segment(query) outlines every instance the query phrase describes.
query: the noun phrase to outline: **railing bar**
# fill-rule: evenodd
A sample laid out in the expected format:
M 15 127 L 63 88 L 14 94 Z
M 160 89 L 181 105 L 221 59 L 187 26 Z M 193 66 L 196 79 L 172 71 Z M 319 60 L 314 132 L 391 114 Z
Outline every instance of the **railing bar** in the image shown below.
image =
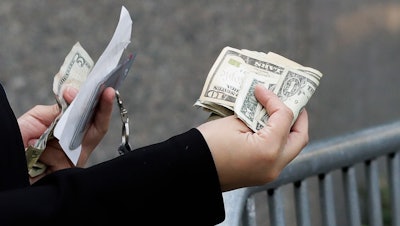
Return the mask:
M 294 183 L 295 199 L 295 206 L 297 217 L 297 225 L 300 226 L 311 226 L 310 215 L 310 210 L 308 194 L 308 189 L 307 182 L 308 181 L 304 180 L 302 181 L 296 182 Z
M 377 160 L 371 160 L 366 163 L 367 183 L 367 188 L 368 206 L 367 204 L 368 213 L 369 225 L 374 226 L 382 226 L 383 222 L 382 221 L 381 200 L 380 189 L 380 184 L 378 172 L 378 165 Z
M 355 171 L 354 167 L 348 167 L 350 168 L 346 168 L 342 171 L 343 173 L 343 179 L 345 198 L 345 202 L 348 209 L 347 213 L 348 213 L 349 226 L 359 226 L 361 225 L 360 214 L 359 202 L 357 185 L 356 180 Z
M 336 226 L 335 205 L 333 194 L 332 178 L 331 174 L 326 174 L 324 175 L 320 175 L 319 177 L 320 201 L 321 210 L 322 218 L 323 225 L 328 226 Z
M 285 212 L 282 198 L 281 189 L 282 188 L 278 188 L 274 189 L 267 190 L 269 210 L 271 226 L 286 226 L 284 214 Z
M 283 170 L 278 178 L 272 182 L 264 185 L 252 188 L 252 192 L 278 187 L 287 184 L 309 177 L 329 172 L 333 170 L 351 166 L 357 163 L 361 163 L 367 160 L 398 151 L 398 147 L 400 147 L 400 120 L 398 121 L 367 129 L 361 130 L 355 133 L 346 134 L 341 136 L 315 142 L 307 146 L 298 157 L 297 157 Z
M 391 200 L 396 202 L 391 202 L 392 215 L 392 220 L 391 225 L 400 226 L 400 205 L 399 201 L 400 191 L 399 159 L 400 135 L 400 120 L 383 125 L 337 137 L 312 143 L 306 147 L 299 156 L 295 159 L 283 170 L 278 178 L 272 182 L 264 185 L 244 188 L 224 193 L 224 203 L 226 203 L 227 218 L 222 224 L 231 226 L 236 225 L 231 222 L 239 222 L 244 208 L 246 197 L 259 191 L 273 191 L 278 187 L 314 176 L 326 174 L 334 170 L 347 168 L 366 161 L 382 156 L 395 154 L 395 159 L 389 161 L 393 164 L 389 171 L 391 180 L 393 185 L 389 186 L 391 190 Z M 361 217 L 359 207 L 353 207 L 349 204 L 348 208 L 357 213 L 351 215 L 357 219 L 356 222 L 360 221 Z M 348 201 L 352 198 L 345 200 L 358 206 L 358 196 L 354 196 L 357 202 Z M 357 189 L 353 191 L 348 190 L 346 196 L 353 197 L 349 194 L 357 191 Z M 349 187 L 350 181 L 350 177 L 343 181 L 348 181 L 345 187 Z M 279 222 L 278 217 L 274 221 Z M 283 218 L 279 220 L 284 222 Z
M 390 155 L 389 154 L 388 161 L 388 167 L 390 196 L 391 204 L 391 225 L 394 226 L 400 226 L 400 155 L 398 152 Z
M 247 199 L 246 206 L 244 213 L 243 219 L 245 223 L 244 225 L 247 226 L 255 226 L 257 225 L 256 218 L 256 210 L 255 203 L 256 203 L 254 195 L 252 195 Z

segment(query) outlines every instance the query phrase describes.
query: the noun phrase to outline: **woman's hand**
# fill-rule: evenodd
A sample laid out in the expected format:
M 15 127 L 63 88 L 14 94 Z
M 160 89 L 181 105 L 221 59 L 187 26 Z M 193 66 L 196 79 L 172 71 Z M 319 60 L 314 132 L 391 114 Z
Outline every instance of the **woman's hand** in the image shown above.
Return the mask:
M 82 143 L 82 150 L 76 166 L 83 167 L 87 162 L 90 155 L 108 131 L 115 95 L 115 90 L 112 88 L 106 88 L 103 92 L 91 123 L 86 133 Z M 60 113 L 60 110 L 57 104 L 52 105 L 37 105 L 17 119 L 20 129 L 24 145 L 26 147 L 33 145 L 37 140 L 45 131 Z M 35 181 L 47 174 L 64 168 L 75 167 L 64 152 L 59 144 L 57 139 L 53 139 L 47 142 L 46 148 L 40 157 L 39 161 L 47 166 L 45 173 L 35 178 L 31 182 Z M 71 103 L 78 91 L 74 88 L 68 87 L 65 91 L 63 96 L 67 103 Z
M 266 109 L 269 115 L 269 118 L 265 127 L 255 133 L 251 130 L 239 119 L 235 116 L 231 116 L 207 122 L 199 126 L 198 129 L 203 135 L 211 151 L 217 169 L 222 190 L 226 191 L 248 186 L 262 185 L 277 178 L 284 167 L 293 160 L 308 143 L 308 118 L 306 110 L 302 111 L 292 128 L 293 113 L 274 93 L 259 85 L 255 88 L 255 95 L 258 100 Z

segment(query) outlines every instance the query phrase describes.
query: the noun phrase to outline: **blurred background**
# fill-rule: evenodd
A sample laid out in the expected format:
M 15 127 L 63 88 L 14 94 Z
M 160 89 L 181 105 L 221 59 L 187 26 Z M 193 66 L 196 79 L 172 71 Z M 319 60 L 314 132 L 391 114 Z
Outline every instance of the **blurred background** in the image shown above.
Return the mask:
M 396 0 L 290 0 L 248 1 L 244 0 L 196 1 L 173 0 L 167 1 L 123 1 L 119 0 L 77 1 L 52 1 L 48 0 L 24 1 L 2 0 L 0 4 L 0 81 L 5 88 L 11 105 L 17 117 L 36 104 L 55 104 L 52 88 L 53 79 L 73 45 L 79 41 L 95 62 L 108 44 L 116 27 L 122 4 L 128 9 L 133 20 L 132 41 L 125 53 L 137 53 L 134 64 L 120 91 L 130 118 L 131 135 L 130 142 L 134 148 L 161 141 L 198 125 L 206 120 L 208 113 L 192 106 L 198 98 L 209 70 L 223 47 L 227 46 L 265 52 L 272 51 L 305 65 L 320 70 L 324 75 L 316 92 L 307 105 L 310 124 L 310 142 L 352 132 L 369 127 L 398 120 L 400 116 L 400 96 L 399 92 L 400 74 L 400 2 Z M 117 156 L 117 148 L 121 141 L 121 121 L 116 103 L 110 130 L 89 161 L 94 164 Z

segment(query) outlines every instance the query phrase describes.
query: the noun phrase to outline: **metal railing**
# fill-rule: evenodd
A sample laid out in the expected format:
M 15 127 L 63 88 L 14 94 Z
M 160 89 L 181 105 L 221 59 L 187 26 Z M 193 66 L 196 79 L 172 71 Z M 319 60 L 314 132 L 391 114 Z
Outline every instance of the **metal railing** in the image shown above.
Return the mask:
M 243 188 L 223 193 L 226 213 L 226 219 L 218 226 L 244 226 L 269 225 L 274 226 L 293 225 L 302 226 L 321 225 L 328 226 L 345 225 L 356 226 L 360 225 L 377 226 L 387 225 L 400 226 L 400 121 L 371 128 L 330 139 L 309 144 L 296 159 L 289 164 L 275 181 L 262 186 Z M 291 217 L 287 217 L 288 207 L 293 208 Z M 283 188 L 290 186 L 293 192 Z M 311 185 L 312 180 L 317 181 Z

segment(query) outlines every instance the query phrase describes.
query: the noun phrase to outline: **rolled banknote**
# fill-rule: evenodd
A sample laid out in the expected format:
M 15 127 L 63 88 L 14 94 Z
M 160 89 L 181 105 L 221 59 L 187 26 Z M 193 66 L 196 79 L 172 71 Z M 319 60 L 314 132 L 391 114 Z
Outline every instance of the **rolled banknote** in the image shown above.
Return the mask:
M 245 78 L 242 83 L 237 99 L 234 106 L 234 112 L 243 122 L 247 124 L 248 127 L 254 130 L 260 126 L 259 117 L 259 113 L 262 108 L 259 107 L 261 106 L 257 100 L 254 94 L 255 86 L 258 84 L 265 86 L 268 89 L 273 90 L 276 84 L 272 83 L 268 78 L 261 76 L 256 75 L 252 75 Z
M 264 127 L 268 119 L 267 111 L 264 108 L 256 99 L 254 95 L 254 89 L 256 84 L 260 84 L 271 90 L 293 111 L 294 117 L 293 124 L 302 110 L 317 88 L 323 73 L 313 68 L 303 66 L 293 61 L 273 52 L 266 53 L 248 50 L 244 49 L 240 50 L 228 46 L 223 49 L 211 68 L 204 85 L 199 99 L 195 102 L 194 106 L 204 109 L 222 117 L 234 114 L 244 122 L 254 131 L 256 131 Z
M 294 117 L 292 124 L 295 122 L 302 109 L 303 109 L 315 91 L 319 84 L 319 80 L 316 78 L 308 74 L 298 70 L 294 69 L 288 69 L 280 81 L 273 90 L 282 101 L 292 110 Z M 257 114 L 256 112 L 257 117 L 255 125 L 252 129 L 256 131 L 264 127 L 268 119 L 268 115 L 265 108 L 258 102 Z M 236 103 L 239 105 L 241 103 Z
M 93 60 L 80 44 L 81 43 L 77 42 L 66 57 L 58 73 L 54 76 L 53 85 L 53 91 L 55 95 L 57 102 L 65 109 L 67 105 L 62 95 L 64 91 L 67 86 L 75 88 L 79 90 L 80 87 L 86 79 L 94 64 Z
M 296 121 L 298 116 L 316 90 L 322 77 L 322 73 L 315 69 L 303 66 L 291 60 L 270 51 L 266 56 L 267 60 L 276 64 L 285 66 L 285 70 L 276 86 L 273 90 L 276 95 L 292 110 L 294 117 L 292 124 Z M 268 119 L 268 115 L 265 108 L 258 102 L 257 115 L 257 122 L 253 130 L 258 130 L 265 126 L 265 124 Z
M 257 54 L 251 54 L 228 46 L 223 49 L 213 65 L 208 75 L 200 96 L 196 105 L 213 103 L 224 107 L 233 111 L 237 96 L 244 78 L 255 74 L 266 77 L 272 82 L 277 83 L 284 68 L 270 63 L 262 58 Z
M 67 102 L 63 99 L 63 93 L 66 87 L 69 86 L 79 89 L 81 85 L 86 79 L 94 64 L 93 61 L 89 55 L 78 42 L 73 47 L 66 57 L 58 73 L 54 76 L 53 83 L 53 91 L 57 102 L 61 110 L 60 114 L 40 137 L 33 146 L 28 146 L 25 152 L 28 166 L 29 176 L 34 177 L 43 173 L 47 166 L 38 162 L 40 156 L 46 147 L 48 141 L 54 138 L 53 133 L 54 128 L 62 114 L 64 113 L 68 106 Z

